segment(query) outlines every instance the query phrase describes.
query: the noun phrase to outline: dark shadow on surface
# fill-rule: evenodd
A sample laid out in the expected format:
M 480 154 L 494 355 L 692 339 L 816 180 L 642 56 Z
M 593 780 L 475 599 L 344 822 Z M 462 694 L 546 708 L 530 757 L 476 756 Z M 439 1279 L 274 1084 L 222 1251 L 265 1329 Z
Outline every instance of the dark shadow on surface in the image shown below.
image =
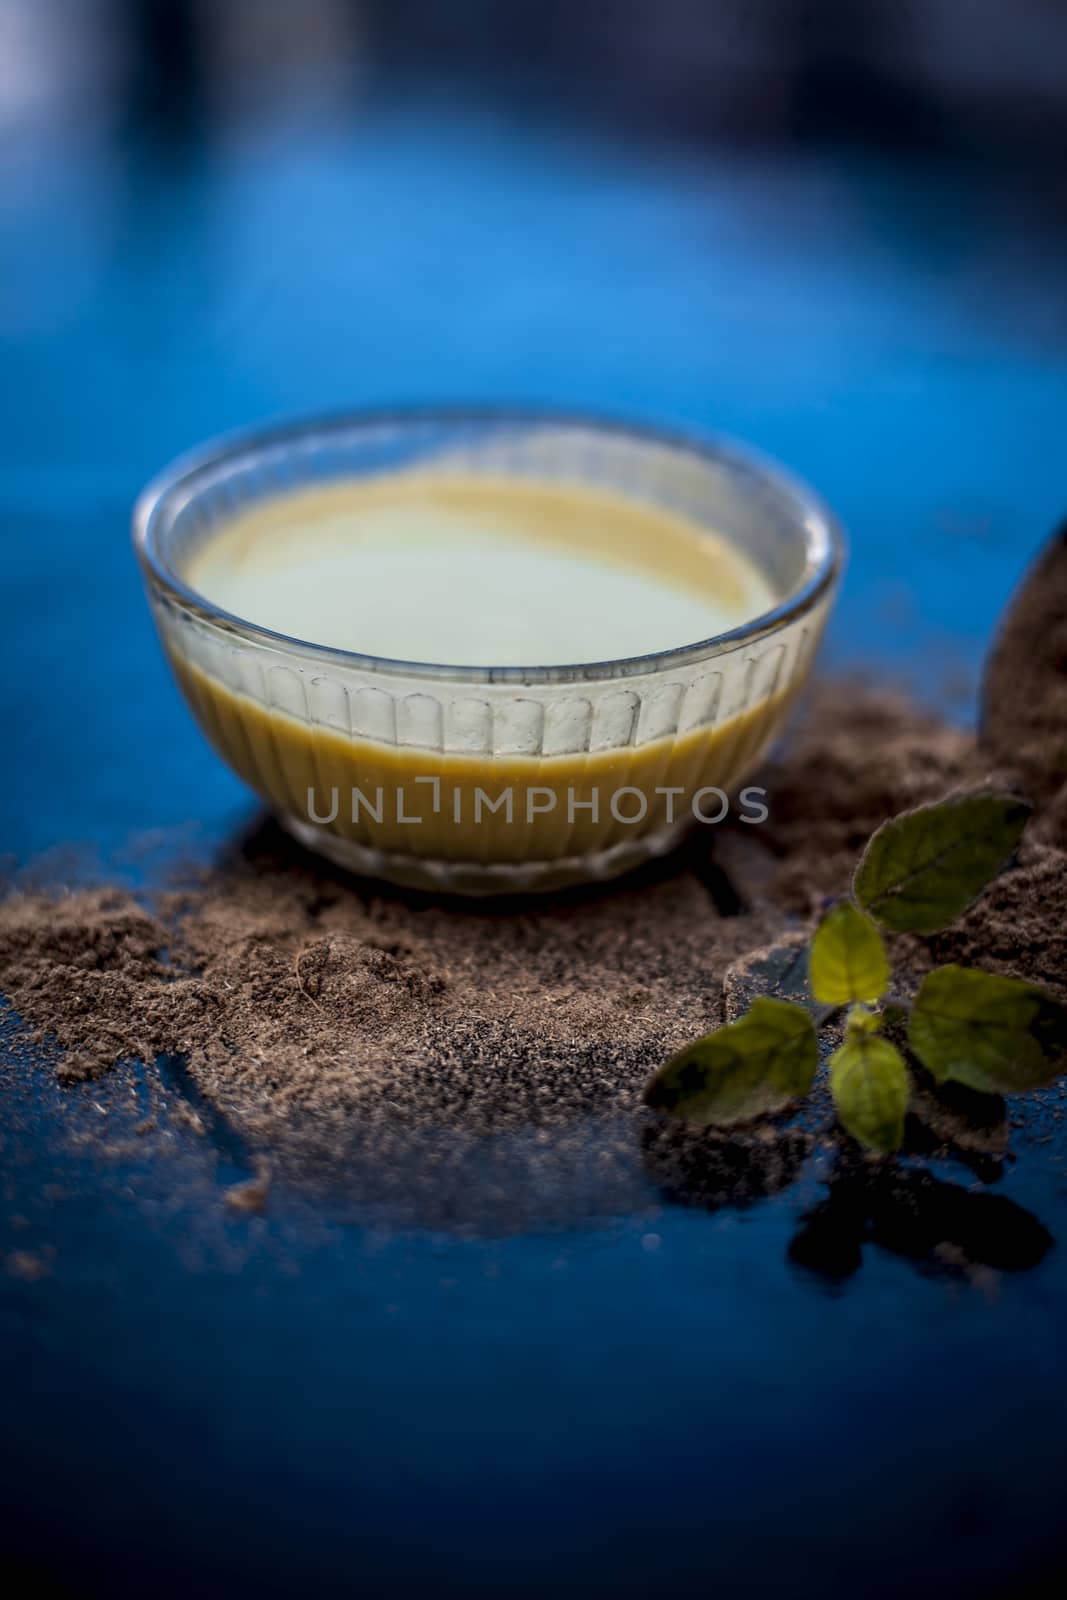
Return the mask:
M 855 1167 L 845 1164 L 831 1180 L 828 1198 L 807 1213 L 788 1250 L 791 1261 L 829 1279 L 842 1279 L 854 1273 L 862 1263 L 863 1245 L 871 1243 L 909 1260 L 924 1270 L 958 1272 L 974 1266 L 1009 1272 L 1026 1270 L 1038 1265 L 1053 1246 L 1053 1237 L 1035 1215 L 1009 1198 L 971 1190 L 898 1165 L 863 1162 Z
M 895 1162 L 867 1158 L 854 1146 L 839 1153 L 826 1198 L 803 1215 L 788 1250 L 789 1260 L 826 1280 L 841 1281 L 854 1275 L 862 1264 L 864 1247 L 872 1244 L 908 1260 L 923 1272 L 965 1273 L 978 1267 L 1013 1273 L 1036 1267 L 1054 1245 L 1053 1235 L 1032 1212 L 1005 1196 L 969 1189 Z M 805 1129 L 763 1122 L 722 1130 L 689 1127 L 665 1117 L 653 1117 L 642 1125 L 638 1135 L 644 1172 L 668 1204 L 689 1207 L 743 1209 L 790 1187 L 800 1178 L 817 1138 Z

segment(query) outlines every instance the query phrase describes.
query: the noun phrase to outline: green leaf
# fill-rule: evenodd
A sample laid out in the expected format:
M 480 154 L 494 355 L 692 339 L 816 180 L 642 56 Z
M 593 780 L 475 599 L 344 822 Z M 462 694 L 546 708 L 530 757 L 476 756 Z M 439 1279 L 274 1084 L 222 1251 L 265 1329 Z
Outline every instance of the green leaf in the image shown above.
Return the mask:
M 645 1103 L 695 1125 L 731 1124 L 779 1109 L 809 1090 L 814 1079 L 820 1053 L 811 1016 L 798 1004 L 759 997 L 745 1017 L 698 1040 L 671 1058 L 650 1080 L 644 1094 Z
M 937 1080 L 952 1079 L 984 1093 L 1018 1093 L 1050 1083 L 1063 1069 L 1067 1052 L 1067 1010 L 1043 991 L 1025 982 L 950 964 L 927 974 L 913 1005 L 908 1041 L 921 1062 Z
M 1031 812 L 1027 802 L 1012 794 L 983 791 L 908 811 L 884 823 L 871 838 L 855 874 L 854 891 L 858 902 L 885 926 L 897 931 L 936 932 L 951 924 L 1009 862 Z
M 861 1143 L 882 1153 L 889 1153 L 898 1149 L 903 1139 L 904 1119 L 910 1092 L 910 1081 L 901 1052 L 886 1039 L 863 1030 L 851 1033 L 844 1044 L 830 1057 L 830 1086 L 838 1117 L 849 1133 Z
M 888 986 L 890 974 L 888 960 L 881 936 L 872 921 L 847 900 L 835 906 L 823 920 L 813 939 L 810 954 L 810 981 L 813 996 L 823 1003 L 840 1004 L 856 1001 L 874 1001 L 881 997 Z

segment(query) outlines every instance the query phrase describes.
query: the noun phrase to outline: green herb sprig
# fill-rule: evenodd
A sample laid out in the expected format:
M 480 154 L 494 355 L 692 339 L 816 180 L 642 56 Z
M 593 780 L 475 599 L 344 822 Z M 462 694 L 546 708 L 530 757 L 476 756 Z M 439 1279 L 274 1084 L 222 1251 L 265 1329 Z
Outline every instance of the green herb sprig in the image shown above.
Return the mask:
M 894 932 L 933 934 L 951 925 L 1013 859 L 1031 808 L 1015 794 L 981 791 L 913 809 L 886 822 L 872 836 L 855 872 L 852 896 L 838 902 L 823 919 L 810 944 L 808 970 L 811 995 L 821 1011 L 783 999 L 757 998 L 745 1016 L 697 1040 L 667 1061 L 646 1085 L 645 1103 L 694 1126 L 727 1126 L 782 1109 L 812 1089 L 819 1065 L 818 1030 L 847 1007 L 843 1041 L 829 1058 L 829 1086 L 838 1119 L 851 1136 L 872 1151 L 888 1155 L 901 1147 L 912 1081 L 905 1053 L 883 1031 L 892 1017 L 906 1022 L 907 1051 L 939 1082 L 952 1080 L 984 1093 L 1011 1094 L 1043 1087 L 1061 1074 L 1067 1057 L 1067 1009 L 1035 985 L 981 970 L 948 964 L 929 972 L 910 1002 L 891 992 L 891 964 L 878 924 Z

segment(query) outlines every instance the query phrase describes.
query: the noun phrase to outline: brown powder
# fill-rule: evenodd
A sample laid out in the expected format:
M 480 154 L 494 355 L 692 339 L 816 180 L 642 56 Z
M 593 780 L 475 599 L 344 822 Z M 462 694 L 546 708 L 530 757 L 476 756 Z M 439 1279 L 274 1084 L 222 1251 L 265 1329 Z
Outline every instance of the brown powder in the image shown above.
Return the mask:
M 1047 544 L 1010 603 L 989 656 L 982 689 L 979 739 L 989 758 L 1008 773 L 1016 774 L 1020 789 L 1043 811 L 1036 830 L 1062 845 L 1067 844 L 1067 560 L 1067 524 Z
M 153 896 L 151 910 L 114 889 L 84 890 L 57 898 L 41 892 L 11 896 L 0 910 L 0 965 L 5 989 L 19 1014 L 63 1047 L 58 1070 L 69 1079 L 99 1073 L 123 1056 L 185 1055 L 198 1088 L 276 1118 L 306 1110 L 352 1117 L 383 1102 L 406 1116 L 491 1128 L 544 1120 L 612 1102 L 667 1051 L 717 1019 L 723 965 L 773 928 L 767 917 L 720 917 L 695 871 L 683 868 L 622 885 L 614 893 L 506 907 L 437 903 L 331 877 L 267 822 L 191 889 Z
M 844 889 L 866 836 L 889 813 L 989 775 L 971 740 L 890 694 L 831 683 L 814 700 L 787 757 L 764 774 L 771 820 L 700 832 L 678 859 L 602 891 L 508 904 L 436 901 L 342 878 L 290 845 L 272 823 L 264 823 L 189 889 L 154 894 L 147 905 L 117 888 L 12 894 L 0 909 L 0 968 L 4 989 L 21 1018 L 62 1046 L 59 1073 L 72 1080 L 104 1071 L 120 1057 L 182 1054 L 201 1089 L 287 1116 L 303 1107 L 348 1113 L 382 1099 L 412 1115 L 492 1125 L 544 1119 L 617 1100 L 665 1053 L 719 1020 L 724 976 L 733 961 L 786 930 L 794 913 L 810 916 L 826 896 Z M 1060 851 L 1035 845 L 962 924 L 934 947 L 958 960 L 976 942 L 1000 965 L 1021 964 L 1056 984 L 1064 950 L 1058 920 L 1041 914 L 1063 899 L 1065 863 Z
M 633 1204 L 633 1112 L 648 1074 L 668 1053 L 720 1022 L 754 951 L 804 930 L 827 896 L 845 889 L 863 842 L 887 814 L 997 773 L 973 739 L 884 691 L 831 682 L 814 695 L 785 756 L 763 775 L 771 814 L 768 823 L 700 830 L 679 856 L 605 890 L 572 893 L 547 902 L 447 903 L 344 878 L 300 851 L 267 821 L 189 886 L 139 897 L 116 888 L 14 892 L 0 905 L 0 986 L 26 1027 L 29 1044 L 55 1048 L 58 1073 L 68 1081 L 93 1077 L 127 1057 L 154 1062 L 208 1118 L 219 1117 L 244 1145 L 253 1179 L 236 1204 L 253 1211 L 268 1198 L 264 1160 L 323 1176 L 344 1169 L 365 1199 L 413 1181 L 412 1171 L 462 1213 L 466 1166 L 480 1145 L 478 1185 L 520 1192 L 522 1163 L 541 1164 L 538 1206 L 564 1166 L 596 1192 L 602 1209 Z M 1067 855 L 1038 839 L 961 924 L 935 941 L 908 941 L 913 971 L 935 960 L 975 960 L 1061 988 L 1067 978 Z M 803 1158 L 811 1136 L 791 1133 L 789 1149 L 748 1150 L 745 1182 L 765 1193 Z M 644 1167 L 659 1178 L 664 1146 L 662 1138 L 645 1143 Z M 603 1132 L 614 1116 L 621 1130 L 615 1145 Z M 486 1140 L 500 1157 L 485 1175 Z

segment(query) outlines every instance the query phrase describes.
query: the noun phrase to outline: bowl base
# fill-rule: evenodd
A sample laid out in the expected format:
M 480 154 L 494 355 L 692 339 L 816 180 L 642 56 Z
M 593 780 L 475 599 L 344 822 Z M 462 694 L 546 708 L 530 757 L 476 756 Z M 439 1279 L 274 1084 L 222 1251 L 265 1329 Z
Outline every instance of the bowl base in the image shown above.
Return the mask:
M 351 873 L 430 893 L 483 897 L 495 895 L 541 893 L 610 880 L 672 850 L 689 827 L 685 819 L 634 840 L 628 840 L 594 853 L 542 861 L 485 863 L 446 860 L 382 851 L 339 837 L 326 829 L 290 814 L 278 813 L 279 822 L 303 847 Z

